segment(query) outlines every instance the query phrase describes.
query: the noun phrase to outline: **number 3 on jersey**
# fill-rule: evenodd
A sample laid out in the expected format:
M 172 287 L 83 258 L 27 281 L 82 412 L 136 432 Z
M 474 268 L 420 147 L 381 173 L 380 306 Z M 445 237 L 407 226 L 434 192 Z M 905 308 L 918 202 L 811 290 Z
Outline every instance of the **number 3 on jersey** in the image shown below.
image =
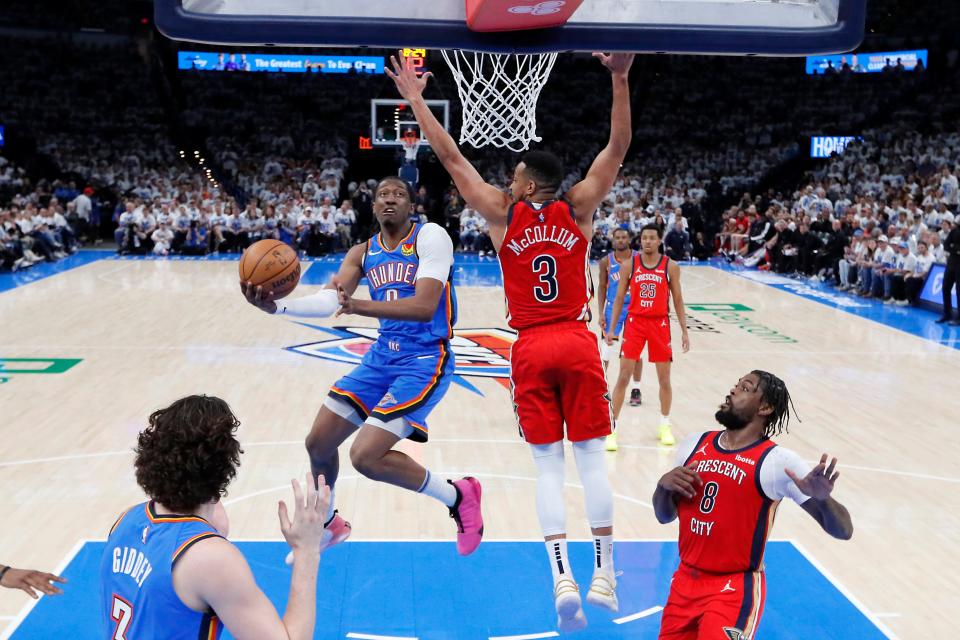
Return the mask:
M 555 258 L 547 254 L 543 254 L 535 257 L 532 262 L 532 269 L 534 273 L 538 275 L 541 284 L 534 286 L 534 296 L 539 302 L 546 303 L 552 302 L 558 297 L 557 266 Z
M 111 640 L 127 640 L 126 632 L 132 621 L 133 606 L 130 603 L 116 595 L 114 595 L 112 604 L 111 617 L 116 623 L 116 627 Z

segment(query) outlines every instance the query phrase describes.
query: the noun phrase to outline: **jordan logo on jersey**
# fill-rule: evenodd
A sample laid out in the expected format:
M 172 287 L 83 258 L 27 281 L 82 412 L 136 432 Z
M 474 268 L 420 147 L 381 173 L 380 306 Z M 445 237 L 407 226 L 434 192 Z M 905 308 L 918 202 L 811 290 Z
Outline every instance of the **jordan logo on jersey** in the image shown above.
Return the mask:
M 731 586 L 731 580 L 728 580 L 725 586 L 721 589 L 721 593 L 731 592 L 735 592 L 737 590 Z

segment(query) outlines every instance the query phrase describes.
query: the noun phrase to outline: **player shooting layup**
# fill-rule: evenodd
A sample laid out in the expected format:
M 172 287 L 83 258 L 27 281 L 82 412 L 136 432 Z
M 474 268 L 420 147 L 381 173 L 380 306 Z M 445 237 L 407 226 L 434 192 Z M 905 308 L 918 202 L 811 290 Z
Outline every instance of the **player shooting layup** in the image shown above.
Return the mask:
M 491 238 L 501 263 L 510 326 L 520 333 L 511 353 L 513 400 L 522 437 L 529 443 L 538 470 L 537 509 L 554 577 L 555 603 L 562 632 L 586 626 L 579 591 L 568 563 L 563 495 L 564 469 L 563 434 L 571 441 L 585 494 L 586 508 L 596 547 L 595 571 L 586 601 L 613 611 L 618 610 L 612 554 L 613 524 L 612 492 L 606 470 L 604 440 L 612 428 L 608 397 L 597 337 L 587 327 L 592 289 L 588 260 L 594 212 L 611 189 L 630 144 L 631 132 L 628 74 L 633 54 L 595 55 L 611 71 L 613 101 L 609 142 L 595 159 L 585 178 L 560 198 L 557 192 L 564 174 L 560 159 L 541 150 L 526 153 L 515 169 L 509 195 L 486 183 L 428 108 L 422 96 L 430 74 L 419 75 L 403 60 L 392 59 L 392 71 L 387 70 L 404 99 L 409 100 L 422 132 L 469 205 L 488 221 Z
M 351 527 L 334 509 L 335 484 L 339 471 L 338 447 L 354 432 L 360 429 L 349 453 L 356 471 L 369 478 L 428 495 L 446 504 L 457 524 L 457 547 L 462 556 L 472 553 L 480 543 L 483 531 L 480 482 L 470 476 L 452 483 L 435 476 L 407 455 L 392 448 L 403 438 L 426 443 L 428 435 L 426 418 L 448 389 L 455 362 L 449 344 L 456 318 L 456 299 L 452 284 L 453 245 L 445 231 L 434 223 L 420 224 L 411 220 L 413 198 L 408 184 L 398 177 L 387 177 L 377 185 L 373 207 L 381 232 L 348 251 L 334 280 L 320 293 L 300 298 L 273 301 L 270 293 L 241 282 L 241 287 L 249 302 L 267 312 L 306 317 L 329 317 L 333 312 L 380 318 L 379 337 L 357 367 L 333 385 L 305 441 L 314 477 L 323 474 L 332 490 L 323 549 L 343 541 L 350 535 Z M 351 297 L 363 276 L 368 280 L 371 300 L 356 300 Z

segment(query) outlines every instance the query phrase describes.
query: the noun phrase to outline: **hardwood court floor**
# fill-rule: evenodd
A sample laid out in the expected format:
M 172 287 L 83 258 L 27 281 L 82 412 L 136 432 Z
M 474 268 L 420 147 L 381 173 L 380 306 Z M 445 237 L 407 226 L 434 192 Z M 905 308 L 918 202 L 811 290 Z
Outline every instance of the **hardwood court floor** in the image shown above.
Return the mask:
M 334 338 L 322 330 L 265 315 L 246 305 L 236 288 L 236 262 L 102 261 L 0 294 L 0 358 L 78 358 L 82 361 L 61 374 L 11 376 L 0 388 L 0 508 L 0 562 L 52 570 L 81 538 L 102 538 L 119 511 L 143 498 L 133 479 L 131 447 L 150 412 L 188 393 L 223 396 L 242 420 L 243 464 L 226 500 L 234 538 L 279 538 L 275 502 L 288 496 L 288 480 L 308 470 L 301 442 L 327 389 L 350 366 L 284 349 Z M 795 504 L 782 507 L 772 536 L 794 539 L 900 638 L 941 638 L 954 636 L 953 600 L 960 587 L 960 475 L 957 471 L 960 359 L 959 351 L 710 267 L 684 268 L 683 283 L 693 325 L 691 353 L 675 355 L 673 419 L 677 436 L 711 427 L 715 408 L 739 376 L 756 367 L 771 370 L 786 380 L 801 418 L 779 442 L 813 461 L 823 451 L 839 457 L 841 475 L 835 496 L 851 510 L 856 531 L 851 542 L 832 541 Z M 438 473 L 478 475 L 485 484 L 486 535 L 491 539 L 538 538 L 534 501 L 534 469 L 525 445 L 518 439 L 507 391 L 495 378 L 467 377 L 474 390 L 455 384 L 430 418 L 431 442 L 403 448 Z M 657 478 L 672 465 L 672 451 L 656 446 L 656 379 L 652 369 L 645 372 L 642 408 L 625 408 L 620 431 L 621 450 L 609 458 L 616 500 L 616 531 L 621 538 L 676 538 L 676 525 L 659 526 L 648 505 Z M 345 457 L 337 504 L 353 523 L 356 539 L 453 539 L 452 520 L 433 501 L 356 477 Z M 504 328 L 501 290 L 488 286 L 459 286 L 460 328 Z M 574 467 L 569 460 L 567 505 L 570 537 L 589 535 Z M 23 594 L 0 591 L 0 633 L 24 605 Z M 344 317 L 315 323 L 325 326 L 371 327 L 369 319 Z

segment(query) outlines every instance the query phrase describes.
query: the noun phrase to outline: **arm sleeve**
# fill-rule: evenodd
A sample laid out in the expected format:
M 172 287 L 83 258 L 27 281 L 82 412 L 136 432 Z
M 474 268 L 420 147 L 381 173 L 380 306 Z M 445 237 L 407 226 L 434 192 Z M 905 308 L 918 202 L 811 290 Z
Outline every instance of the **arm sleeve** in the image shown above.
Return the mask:
M 296 317 L 323 318 L 331 316 L 339 307 L 337 292 L 333 289 L 324 289 L 314 294 L 303 297 L 291 299 L 282 299 L 276 301 L 277 308 L 276 315 L 287 315 Z
M 453 263 L 453 247 L 451 239 L 441 227 L 434 223 L 426 223 L 418 234 L 416 250 L 420 261 L 415 279 L 430 278 L 446 282 L 450 275 Z
M 682 466 L 687 459 L 694 451 L 696 445 L 703 433 L 704 432 L 695 432 L 686 437 L 677 445 L 674 463 L 674 467 Z
M 777 446 L 766 457 L 761 464 L 760 473 L 760 481 L 762 489 L 766 496 L 774 500 L 789 498 L 799 505 L 809 500 L 809 496 L 803 494 L 793 481 L 786 475 L 785 470 L 789 469 L 797 475 L 803 477 L 813 468 L 793 451 Z

